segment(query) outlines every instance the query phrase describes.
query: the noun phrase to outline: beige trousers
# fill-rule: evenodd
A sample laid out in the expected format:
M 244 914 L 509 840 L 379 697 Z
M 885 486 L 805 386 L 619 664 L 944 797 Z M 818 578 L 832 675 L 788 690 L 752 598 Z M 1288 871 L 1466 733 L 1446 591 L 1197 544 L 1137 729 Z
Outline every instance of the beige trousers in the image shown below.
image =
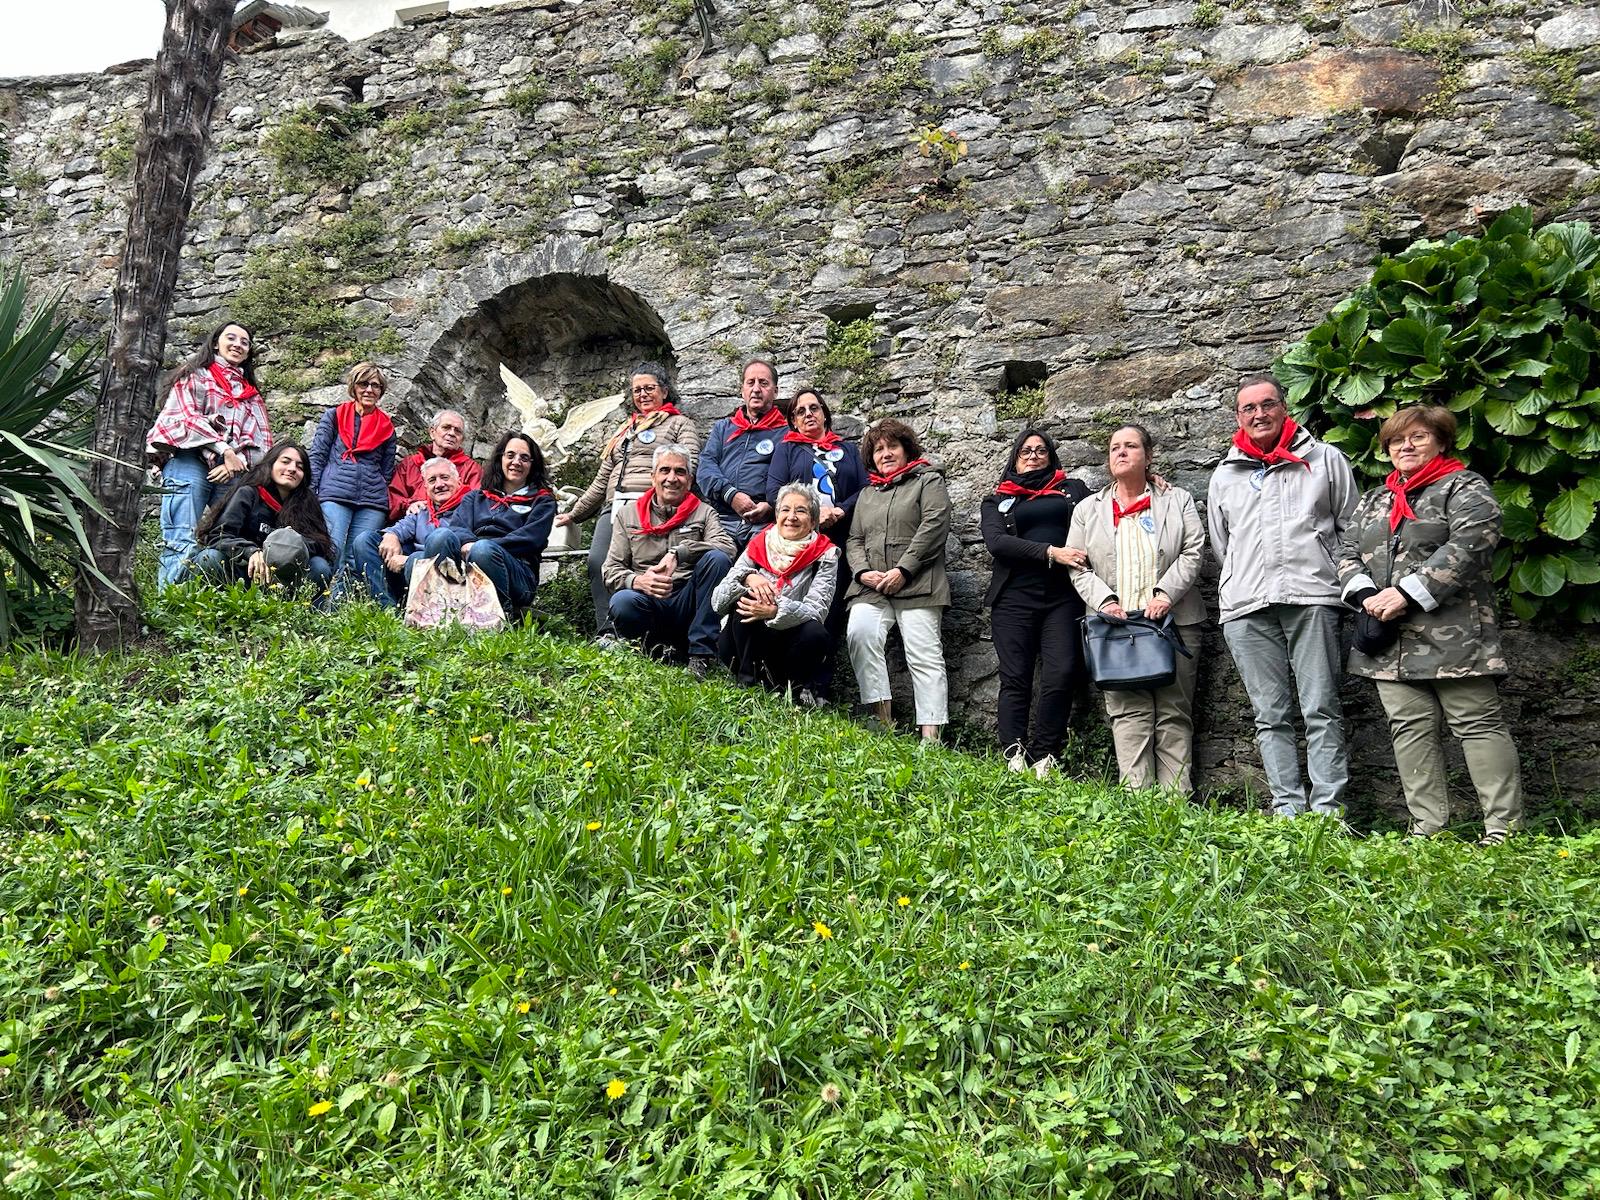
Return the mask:
M 1388 718 L 1397 767 L 1415 833 L 1434 834 L 1449 822 L 1448 782 L 1442 735 L 1445 724 L 1460 742 L 1472 782 L 1478 794 L 1486 832 L 1515 830 L 1523 823 L 1520 767 L 1517 752 L 1503 716 L 1495 680 L 1492 676 L 1412 682 L 1375 681 Z
M 1158 784 L 1188 795 L 1192 790 L 1193 705 L 1201 643 L 1201 624 L 1181 626 L 1179 631 L 1193 656 L 1177 655 L 1176 678 L 1172 685 L 1153 691 L 1104 691 L 1103 695 L 1110 722 L 1121 781 L 1130 787 L 1140 788 Z

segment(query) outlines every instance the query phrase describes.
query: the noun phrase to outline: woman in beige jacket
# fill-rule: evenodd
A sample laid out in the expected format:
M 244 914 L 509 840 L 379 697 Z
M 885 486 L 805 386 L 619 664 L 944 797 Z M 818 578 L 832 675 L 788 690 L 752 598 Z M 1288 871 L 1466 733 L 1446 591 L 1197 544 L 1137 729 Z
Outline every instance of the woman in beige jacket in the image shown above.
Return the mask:
M 644 362 L 635 367 L 628 377 L 632 414 L 611 434 L 604 445 L 600 464 L 592 482 L 567 512 L 556 517 L 555 525 L 559 527 L 583 522 L 600 512 L 589 549 L 587 568 L 599 639 L 613 636 L 609 612 L 610 592 L 601 576 L 611 540 L 615 507 L 621 502 L 635 501 L 650 489 L 655 448 L 670 444 L 684 445 L 697 455 L 701 442 L 692 420 L 676 409 L 677 392 L 666 369 L 656 362 Z
M 1087 562 L 1072 569 L 1073 582 L 1088 608 L 1117 618 L 1137 612 L 1156 620 L 1170 613 L 1193 657 L 1177 654 L 1177 677 L 1173 685 L 1150 691 L 1104 691 L 1122 782 L 1136 788 L 1158 784 L 1186 795 L 1192 790 L 1193 699 L 1198 665 L 1199 632 L 1207 614 L 1198 588 L 1205 534 L 1192 495 L 1178 487 L 1153 488 L 1150 469 L 1153 441 L 1142 425 L 1127 425 L 1112 433 L 1107 454 L 1112 483 L 1075 507 L 1066 546 L 1085 551 Z

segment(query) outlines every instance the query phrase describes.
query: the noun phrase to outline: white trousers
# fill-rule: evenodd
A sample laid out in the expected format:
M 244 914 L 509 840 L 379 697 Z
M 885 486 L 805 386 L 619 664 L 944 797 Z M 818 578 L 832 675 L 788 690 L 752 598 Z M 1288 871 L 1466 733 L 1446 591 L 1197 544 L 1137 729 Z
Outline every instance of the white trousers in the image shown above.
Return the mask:
M 847 632 L 848 653 L 859 685 L 862 703 L 871 704 L 892 699 L 886 653 L 887 638 L 892 627 L 899 625 L 907 663 L 912 679 L 917 725 L 943 725 L 947 723 L 947 679 L 941 639 L 942 607 L 901 607 L 892 599 L 858 600 L 850 605 Z

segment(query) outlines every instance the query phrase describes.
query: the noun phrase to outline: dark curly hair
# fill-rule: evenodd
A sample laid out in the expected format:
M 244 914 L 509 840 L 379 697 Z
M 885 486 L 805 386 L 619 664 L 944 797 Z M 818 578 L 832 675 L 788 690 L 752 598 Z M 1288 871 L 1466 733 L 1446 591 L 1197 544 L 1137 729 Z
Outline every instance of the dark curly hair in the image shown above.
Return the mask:
M 908 462 L 923 457 L 923 449 L 915 433 L 909 425 L 895 418 L 885 418 L 868 429 L 861 439 L 860 450 L 862 458 L 869 471 L 876 469 L 874 463 L 876 449 L 885 441 L 896 441 L 902 448 Z

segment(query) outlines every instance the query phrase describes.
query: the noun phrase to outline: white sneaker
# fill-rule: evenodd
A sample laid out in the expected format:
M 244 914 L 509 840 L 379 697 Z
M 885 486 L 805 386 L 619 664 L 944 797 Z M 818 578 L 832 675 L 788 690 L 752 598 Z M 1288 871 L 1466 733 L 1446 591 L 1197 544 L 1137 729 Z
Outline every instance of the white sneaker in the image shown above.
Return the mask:
M 1055 772 L 1057 761 L 1055 756 L 1048 754 L 1033 764 L 1033 772 L 1038 780 L 1043 781 Z
M 1008 749 L 1007 753 L 1007 770 L 1016 773 L 1025 773 L 1028 769 L 1027 755 L 1019 742 Z

